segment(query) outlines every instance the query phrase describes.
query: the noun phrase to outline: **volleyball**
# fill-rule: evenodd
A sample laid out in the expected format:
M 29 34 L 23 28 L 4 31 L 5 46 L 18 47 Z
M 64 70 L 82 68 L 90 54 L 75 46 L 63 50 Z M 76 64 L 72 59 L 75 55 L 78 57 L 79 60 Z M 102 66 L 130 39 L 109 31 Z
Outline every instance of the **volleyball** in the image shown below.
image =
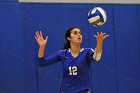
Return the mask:
M 105 10 L 103 8 L 99 7 L 95 7 L 91 9 L 88 13 L 88 20 L 91 25 L 99 27 L 97 26 L 101 26 L 106 23 L 107 18 L 107 14 Z

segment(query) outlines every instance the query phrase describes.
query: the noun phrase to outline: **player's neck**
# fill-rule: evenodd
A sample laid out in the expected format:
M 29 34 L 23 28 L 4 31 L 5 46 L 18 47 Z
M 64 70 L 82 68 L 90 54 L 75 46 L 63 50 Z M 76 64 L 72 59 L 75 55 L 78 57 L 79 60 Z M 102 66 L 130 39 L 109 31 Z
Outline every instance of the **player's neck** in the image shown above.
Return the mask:
M 79 53 L 81 49 L 80 46 L 81 45 L 72 45 L 70 49 L 71 51 L 71 53 L 75 54 Z

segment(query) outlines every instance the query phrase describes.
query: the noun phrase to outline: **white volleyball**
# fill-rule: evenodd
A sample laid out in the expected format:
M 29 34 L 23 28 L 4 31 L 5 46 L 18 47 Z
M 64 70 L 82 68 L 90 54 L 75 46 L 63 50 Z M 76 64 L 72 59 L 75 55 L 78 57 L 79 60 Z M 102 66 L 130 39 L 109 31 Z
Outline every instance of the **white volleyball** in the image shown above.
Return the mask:
M 107 18 L 107 14 L 105 10 L 103 8 L 99 7 L 95 7 L 91 9 L 88 13 L 88 20 L 91 25 L 96 26 L 102 26 L 105 22 L 106 24 Z

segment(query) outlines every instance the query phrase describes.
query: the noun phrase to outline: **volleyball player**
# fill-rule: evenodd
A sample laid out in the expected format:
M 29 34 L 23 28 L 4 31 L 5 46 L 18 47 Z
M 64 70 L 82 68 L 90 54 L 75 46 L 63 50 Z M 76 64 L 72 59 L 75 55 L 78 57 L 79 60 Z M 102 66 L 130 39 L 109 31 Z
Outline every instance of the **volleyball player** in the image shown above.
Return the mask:
M 57 62 L 61 62 L 63 66 L 63 79 L 61 85 L 61 92 L 59 93 L 90 93 L 90 85 L 89 70 L 89 66 L 92 60 L 96 62 L 97 62 L 100 60 L 102 53 L 102 47 L 104 39 L 109 36 L 105 33 L 98 33 L 97 31 L 97 35 L 94 35 L 97 41 L 97 44 L 95 49 L 89 48 L 81 48 L 82 38 L 82 33 L 78 27 L 73 27 L 71 28 L 70 28 L 66 31 L 65 38 L 67 42 L 64 45 L 64 49 L 59 51 L 48 57 L 44 57 L 45 47 L 47 43 L 48 39 L 48 36 L 44 39 L 42 35 L 42 32 L 36 32 L 36 34 L 35 38 L 38 44 L 39 44 L 38 61 L 38 65 L 41 67 L 47 66 L 53 64 Z

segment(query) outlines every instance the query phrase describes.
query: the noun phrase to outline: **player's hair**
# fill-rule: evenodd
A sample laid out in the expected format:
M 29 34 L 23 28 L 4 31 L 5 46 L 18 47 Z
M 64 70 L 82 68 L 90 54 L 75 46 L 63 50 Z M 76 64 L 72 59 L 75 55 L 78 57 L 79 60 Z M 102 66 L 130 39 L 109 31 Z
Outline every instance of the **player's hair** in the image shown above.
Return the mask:
M 72 30 L 76 28 L 80 28 L 78 27 L 72 27 L 68 29 L 65 34 L 66 43 L 65 43 L 63 48 L 66 49 L 71 48 L 70 43 L 70 41 L 66 38 L 69 37 L 70 37 L 71 33 Z

